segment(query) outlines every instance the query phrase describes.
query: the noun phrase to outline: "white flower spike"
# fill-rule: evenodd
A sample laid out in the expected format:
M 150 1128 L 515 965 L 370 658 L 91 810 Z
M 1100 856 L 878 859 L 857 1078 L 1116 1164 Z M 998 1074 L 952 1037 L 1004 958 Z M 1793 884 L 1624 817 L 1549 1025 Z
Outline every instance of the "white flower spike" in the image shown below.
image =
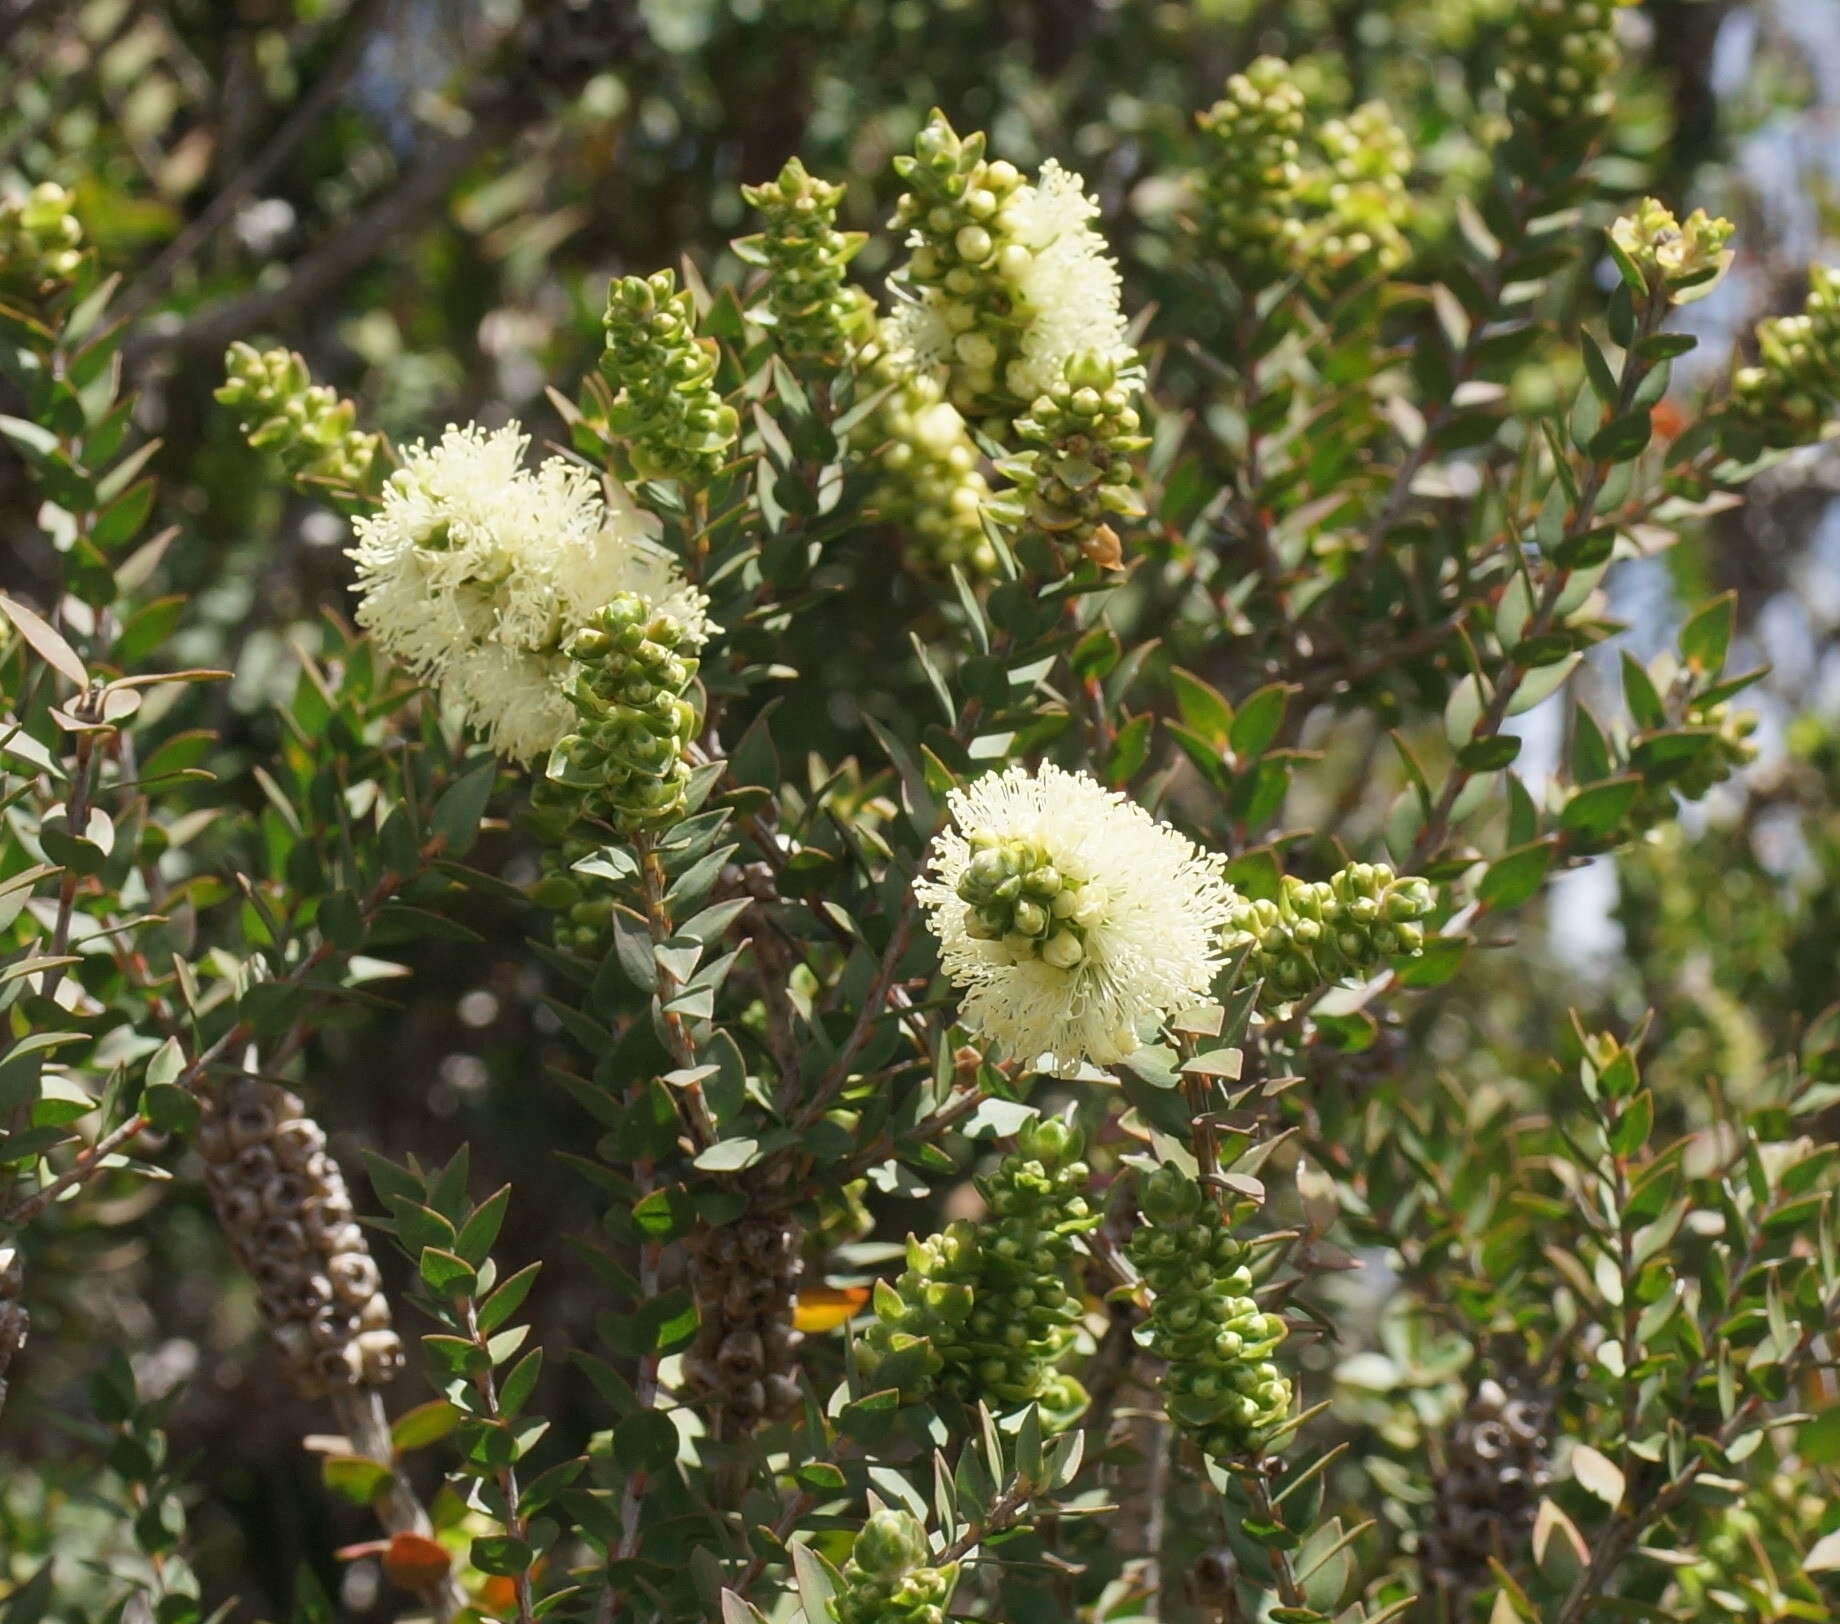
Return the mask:
M 675 559 L 653 539 L 657 523 L 616 486 L 606 495 L 593 472 L 555 456 L 533 470 L 523 464 L 530 440 L 516 424 L 495 430 L 450 426 L 436 444 L 413 446 L 385 487 L 377 511 L 354 522 L 359 621 L 387 652 L 432 685 L 503 755 L 525 764 L 549 751 L 576 721 L 566 690 L 574 670 L 562 647 L 596 612 L 621 592 L 634 592 L 683 625 L 691 641 L 699 644 L 710 634 L 705 598 L 685 581 Z
M 953 791 L 948 802 L 954 824 L 934 839 L 928 873 L 916 885 L 947 976 L 965 992 L 961 1014 L 966 1026 L 1032 1063 L 1047 1055 L 1055 1067 L 1117 1063 L 1141 1044 L 1140 1030 L 1205 1000 L 1223 961 L 1220 935 L 1236 897 L 1215 858 L 1129 800 L 1088 777 L 1049 764 L 1033 771 L 1019 764 Z

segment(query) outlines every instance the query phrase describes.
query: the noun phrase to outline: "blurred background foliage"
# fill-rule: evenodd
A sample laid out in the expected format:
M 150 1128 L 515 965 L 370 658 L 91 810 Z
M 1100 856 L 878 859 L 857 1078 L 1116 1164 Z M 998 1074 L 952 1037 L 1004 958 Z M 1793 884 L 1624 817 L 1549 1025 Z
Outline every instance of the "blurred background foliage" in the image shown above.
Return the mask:
M 276 745 L 272 705 L 293 690 L 290 642 L 316 643 L 320 616 L 346 614 L 343 521 L 267 476 L 211 396 L 229 340 L 279 340 L 403 444 L 457 421 L 521 418 L 541 436 L 563 433 L 544 388 L 592 369 L 606 279 L 694 258 L 710 282 L 742 279 L 728 240 L 747 228 L 739 189 L 798 153 L 815 174 L 853 177 L 844 224 L 879 227 L 896 190 L 888 168 L 934 104 L 1022 165 L 1058 155 L 1099 191 L 1135 308 L 1177 309 L 1168 329 L 1206 338 L 1211 306 L 1177 265 L 1173 176 L 1195 161 L 1194 113 L 1260 51 L 1301 58 L 1327 103 L 1384 97 L 1435 183 L 1476 172 L 1471 109 L 1504 25 L 1504 0 L 1112 0 L 172 0 L 0 0 L 0 188 L 66 184 L 136 323 L 127 352 L 173 538 L 163 563 L 173 658 L 236 672 L 215 697 L 223 793 L 259 804 L 247 767 Z M 1742 1101 L 1796 1042 L 1798 1025 L 1831 1000 L 1840 888 L 1840 452 L 1793 458 L 1677 549 L 1612 571 L 1609 609 L 1628 629 L 1591 661 L 1608 689 L 1618 643 L 1644 656 L 1672 641 L 1684 606 L 1739 589 L 1735 671 L 1767 660 L 1761 757 L 1751 772 L 1632 853 L 1569 872 L 1528 920 L 1512 973 L 1475 954 L 1460 983 L 1408 1006 L 1412 1054 L 1429 1058 L 1407 1088 L 1497 1102 L 1546 1074 L 1566 1008 L 1621 1031 L 1658 1008 L 1645 1065 L 1684 1100 L 1706 1076 Z M 0 1442 L 0 1591 L 57 1548 L 74 1584 L 84 1561 L 123 1562 L 106 1502 L 134 1488 L 72 1465 L 67 1429 L 109 1349 L 125 1353 L 144 1392 L 173 1394 L 167 1421 L 175 1457 L 208 1448 L 216 1498 L 193 1509 L 192 1539 L 208 1595 L 238 1595 L 249 1617 L 283 1613 L 299 1566 L 316 1567 L 354 1616 L 388 1616 L 376 1569 L 325 1555 L 366 1532 L 362 1516 L 330 1505 L 299 1442 L 315 1418 L 271 1380 L 252 1301 L 194 1179 L 90 1205 L 86 1223 L 52 1231 L 31 1347 Z M 1611 170 L 1623 184 L 1736 219 L 1740 257 L 1719 292 L 1687 313 L 1714 368 L 1753 318 L 1799 301 L 1802 269 L 1840 236 L 1840 0 L 1652 0 L 1621 17 L 1636 72 L 1618 107 Z M 514 904 L 472 899 L 484 945 L 418 941 L 399 1014 L 318 1033 L 317 1088 L 346 1163 L 360 1144 L 440 1160 L 470 1138 L 480 1187 L 517 1182 L 505 1253 L 548 1259 L 538 1338 L 556 1348 L 593 1342 L 598 1287 L 556 1241 L 593 1220 L 592 1193 L 549 1175 L 549 1148 L 580 1129 L 572 1107 L 540 1081 L 556 1032 L 523 938 L 537 925 Z M 917 590 L 895 573 L 829 616 L 820 675 L 793 703 L 849 704 L 850 672 L 884 657 L 887 624 Z M 29 598 L 52 577 L 22 465 L 0 448 L 0 584 Z M 1157 353 L 1155 314 L 1147 327 L 1162 400 L 1207 413 L 1206 344 Z M 1526 769 L 1557 754 L 1565 720 L 1547 705 L 1520 719 Z M 1302 741 L 1343 758 L 1358 794 L 1370 720 Z M 535 877 L 533 852 L 503 830 L 480 859 L 517 883 Z M 1351 1089 L 1405 1047 L 1388 1034 L 1336 1072 Z M 550 1359 L 548 1412 L 588 1411 L 563 1358 Z M 1431 1349 L 1413 1349 L 1424 1382 L 1460 1392 Z M 856 263 L 868 286 L 888 270 L 885 234 Z M 889 1228 L 929 1227 L 932 1214 L 885 1202 Z M 1571 386 L 1532 367 L 1516 386 L 1536 394 Z

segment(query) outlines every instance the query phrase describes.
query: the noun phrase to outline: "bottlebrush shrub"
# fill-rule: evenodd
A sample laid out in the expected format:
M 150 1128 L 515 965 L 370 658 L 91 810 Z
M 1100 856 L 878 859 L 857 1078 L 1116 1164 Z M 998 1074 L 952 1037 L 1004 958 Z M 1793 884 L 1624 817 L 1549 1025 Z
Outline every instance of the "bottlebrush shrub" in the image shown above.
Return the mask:
M 1672 1026 L 1544 1031 L 1551 1059 L 1518 1078 L 1459 1065 L 1432 1018 L 1480 996 L 1477 959 L 1558 874 L 1653 836 L 1752 756 L 1728 598 L 1698 606 L 1654 660 L 1611 653 L 1600 583 L 1620 559 L 1657 554 L 1834 416 L 1840 373 L 1830 272 L 1735 375 L 1654 425 L 1688 336 L 1674 315 L 1724 270 L 1729 226 L 1610 191 L 1592 168 L 1615 96 L 1615 34 L 1607 6 L 1542 0 L 1503 31 L 1500 98 L 1476 109 L 1474 195 L 1420 190 L 1407 137 L 1382 110 L 1326 107 L 1318 80 L 1262 58 L 1198 113 L 1169 258 L 1190 280 L 1165 314 L 1133 308 L 1085 181 L 1051 160 L 1032 175 L 935 114 L 890 175 L 762 179 L 739 287 L 665 270 L 612 286 L 602 355 L 548 425 L 443 426 L 393 448 L 288 353 L 235 348 L 222 397 L 272 474 L 351 519 L 358 633 L 329 622 L 259 744 L 218 745 L 209 672 L 180 663 L 185 601 L 156 595 L 162 546 L 103 274 L 56 189 L 7 206 L 0 359 L 27 409 L 0 424 L 36 479 L 63 589 L 5 612 L 0 1368 L 19 1388 L 35 1301 L 56 1300 L 59 1242 L 95 1196 L 162 1174 L 209 1186 L 278 1349 L 262 1356 L 326 1406 L 325 1483 L 378 1515 L 371 1554 L 411 1610 L 443 1620 L 1264 1618 L 1288 1620 L 1828 1617 L 1840 1549 L 1824 1473 L 1840 1452 L 1824 1379 L 1840 1295 L 1833 1156 L 1812 1126 L 1840 1097 L 1840 1029 L 1804 1008 L 1782 1019 L 1739 1104 L 1705 1071 L 1640 1072 Z M 603 1292 L 600 1347 L 547 1351 L 525 1335 L 545 1261 L 503 1243 L 506 1213 L 542 1191 L 475 1191 L 468 1156 L 373 1162 L 356 1197 L 329 1149 L 320 1034 L 392 1018 L 380 988 L 418 937 L 461 937 L 468 893 L 519 915 L 571 1064 L 515 1083 L 563 1090 L 585 1126 L 555 1154 L 603 1213 L 584 1248 Z M 129 1532 L 97 1610 L 178 1624 L 212 1610 L 186 1554 L 186 1496 L 133 1378 L 111 1365 L 89 1435 Z M 844 186 L 885 189 L 904 259 L 884 289 L 851 285 L 858 235 L 835 228 Z M 1521 715 L 1563 718 L 1556 765 L 1523 769 Z M 387 1241 L 415 1282 L 395 1303 L 379 1286 Z M 58 1606 L 46 1568 L 4 1616 Z

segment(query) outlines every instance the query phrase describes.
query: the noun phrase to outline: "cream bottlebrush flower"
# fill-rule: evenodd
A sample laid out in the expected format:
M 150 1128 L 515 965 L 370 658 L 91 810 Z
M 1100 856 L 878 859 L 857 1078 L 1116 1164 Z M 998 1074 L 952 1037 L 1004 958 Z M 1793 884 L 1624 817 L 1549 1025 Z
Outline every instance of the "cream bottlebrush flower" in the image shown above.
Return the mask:
M 1022 356 L 1007 369 L 1006 381 L 1012 392 L 1027 402 L 1054 387 L 1072 356 L 1087 351 L 1123 367 L 1134 358 L 1125 338 L 1127 323 L 1120 307 L 1121 279 L 1105 238 L 1090 223 L 1100 215 L 1098 200 L 1085 192 L 1083 178 L 1050 159 L 1042 166 L 1035 186 L 1022 188 L 1011 204 L 1018 239 L 1031 250 L 1031 261 L 1018 279 L 1018 290 L 1033 316 L 1022 338 Z
M 1127 322 L 1121 308 L 1121 278 L 1104 237 L 1091 223 L 1100 213 L 1097 200 L 1086 193 L 1082 177 L 1049 158 L 1033 183 L 1018 187 L 991 225 L 992 263 L 1013 289 L 1013 305 L 1022 322 L 1015 341 L 1018 352 L 1003 364 L 1002 383 L 1024 405 L 1053 387 L 1073 355 L 1090 351 L 1123 367 L 1135 358 L 1126 340 Z M 998 340 L 965 323 L 970 309 L 943 288 L 931 287 L 918 298 L 897 302 L 885 326 L 891 348 L 904 352 L 915 366 L 953 365 L 982 368 L 1004 360 Z M 909 240 L 917 247 L 925 241 L 918 231 Z
M 955 825 L 938 835 L 916 892 L 940 945 L 943 969 L 965 993 L 964 1023 L 1028 1062 L 1046 1054 L 1058 1065 L 1117 1062 L 1140 1045 L 1139 1029 L 1204 1000 L 1221 965 L 1221 932 L 1236 899 L 1218 860 L 1132 802 L 1087 777 L 1048 764 L 1034 771 L 1019 765 L 952 791 L 948 803 Z
M 551 748 L 575 723 L 567 688 L 574 670 L 562 647 L 597 611 L 621 591 L 635 592 L 684 625 L 691 640 L 700 644 L 710 631 L 704 596 L 688 585 L 671 555 L 652 538 L 657 524 L 616 487 L 609 499 L 594 473 L 556 456 L 533 470 L 523 465 L 530 440 L 515 424 L 490 432 L 475 426 L 449 427 L 434 446 L 416 445 L 385 486 L 377 511 L 354 522 L 359 621 L 387 652 L 432 684 L 505 756 L 527 763 Z

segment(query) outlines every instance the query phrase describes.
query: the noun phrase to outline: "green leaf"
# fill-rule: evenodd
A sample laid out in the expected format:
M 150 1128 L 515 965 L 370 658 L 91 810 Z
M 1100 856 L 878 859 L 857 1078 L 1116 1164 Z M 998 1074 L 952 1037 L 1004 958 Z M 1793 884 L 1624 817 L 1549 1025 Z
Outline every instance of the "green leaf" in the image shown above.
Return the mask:
M 1512 716 L 1523 714 L 1549 698 L 1566 682 L 1582 658 L 1582 653 L 1574 652 L 1556 663 L 1542 666 L 1528 672 L 1522 679 L 1509 702 L 1506 714 Z
M 171 1083 L 150 1084 L 144 1091 L 141 1109 L 159 1132 L 188 1135 L 197 1127 L 201 1113 L 199 1102 L 187 1089 Z
M 429 1446 L 447 1436 L 462 1417 L 462 1412 L 446 1399 L 436 1399 L 410 1409 L 396 1419 L 391 1426 L 391 1439 L 394 1450 L 399 1454 Z
M 511 1194 L 511 1185 L 505 1185 L 481 1204 L 460 1230 L 455 1247 L 457 1254 L 476 1269 L 485 1262 L 502 1226 Z
M 1117 731 L 1105 769 L 1106 782 L 1114 786 L 1124 785 L 1139 771 L 1148 757 L 1154 717 L 1147 713 L 1131 718 Z
M 1613 1462 L 1590 1445 L 1577 1444 L 1570 1459 L 1573 1477 L 1590 1493 L 1614 1509 L 1622 1504 L 1626 1490 L 1624 1474 Z
M 679 1445 L 679 1436 L 675 1425 L 666 1415 L 656 1410 L 638 1410 L 622 1419 L 613 1430 L 613 1452 L 615 1460 L 629 1471 L 660 1471 L 675 1462 Z
M 1840 1530 L 1825 1535 L 1812 1547 L 1802 1563 L 1805 1572 L 1825 1572 L 1840 1569 Z
M 475 1537 L 471 1545 L 471 1559 L 473 1566 L 488 1574 L 515 1578 L 528 1572 L 536 1555 L 526 1542 L 508 1535 Z
M 1488 867 L 1477 889 L 1478 899 L 1491 908 L 1500 909 L 1517 907 L 1539 891 L 1554 856 L 1554 843 L 1549 837 L 1502 856 Z
M 1446 704 L 1444 718 L 1447 738 L 1453 747 L 1461 747 L 1472 740 L 1476 726 L 1484 712 L 1485 704 L 1478 676 L 1472 672 L 1459 680 L 1453 687 Z
M 1233 752 L 1242 762 L 1262 755 L 1276 738 L 1284 719 L 1293 685 L 1274 683 L 1260 689 L 1247 698 L 1232 721 L 1229 733 L 1229 743 Z
M 1580 789 L 1569 798 L 1558 814 L 1559 825 L 1563 828 L 1594 837 L 1605 835 L 1618 826 L 1629 811 L 1642 787 L 1640 776 L 1629 775 L 1603 781 Z
M 5 594 L 0 592 L 0 614 L 9 619 L 25 642 L 49 664 L 79 689 L 88 688 L 89 678 L 85 665 L 62 635 L 35 612 Z
M 694 1158 L 694 1165 L 701 1170 L 709 1172 L 736 1172 L 750 1166 L 760 1158 L 764 1150 L 762 1142 L 754 1137 L 737 1137 L 717 1142 L 702 1151 Z
M 1723 666 L 1733 631 L 1736 596 L 1734 592 L 1726 592 L 1703 606 L 1685 623 L 1680 636 L 1681 652 L 1689 666 L 1702 675 L 1715 675 Z
M 1626 702 L 1637 727 L 1644 731 L 1660 729 L 1667 725 L 1667 715 L 1661 698 L 1646 670 L 1628 651 L 1621 652 L 1622 685 Z
M 441 1296 L 470 1295 L 478 1283 L 475 1267 L 454 1253 L 431 1245 L 421 1252 L 418 1267 L 422 1278 L 434 1292 Z
M 509 1277 L 492 1292 L 479 1307 L 476 1317 L 480 1331 L 488 1335 L 497 1330 L 517 1309 L 528 1294 L 542 1266 L 540 1262 L 533 1262 Z
M 375 1504 L 393 1483 L 392 1469 L 386 1464 L 355 1455 L 328 1455 L 321 1464 L 322 1481 L 330 1491 L 357 1505 L 366 1506 Z
M 1180 718 L 1192 731 L 1218 750 L 1227 744 L 1234 717 L 1233 707 L 1219 692 L 1201 678 L 1180 667 L 1172 667 L 1169 675 Z
M 434 835 L 439 838 L 446 854 L 457 857 L 465 855 L 476 841 L 480 822 L 497 776 L 498 764 L 494 757 L 485 761 L 447 787 L 436 803 L 430 825 Z

